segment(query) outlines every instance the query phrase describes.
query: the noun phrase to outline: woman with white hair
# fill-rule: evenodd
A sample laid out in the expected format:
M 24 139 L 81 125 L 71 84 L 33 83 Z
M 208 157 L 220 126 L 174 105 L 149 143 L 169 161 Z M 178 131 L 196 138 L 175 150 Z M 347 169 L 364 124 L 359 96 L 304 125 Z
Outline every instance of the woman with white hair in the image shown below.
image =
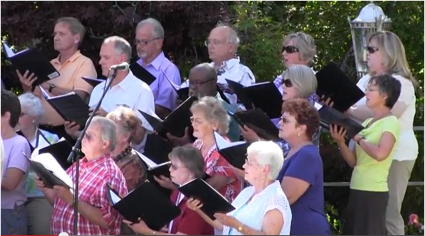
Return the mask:
M 18 124 L 18 128 L 22 134 L 26 137 L 32 148 L 42 148 L 50 145 L 58 141 L 58 136 L 47 131 L 38 128 L 42 116 L 44 112 L 44 110 L 40 99 L 31 93 L 28 92 L 18 96 L 21 106 L 21 112 Z
M 39 98 L 32 93 L 27 92 L 18 96 L 21 107 L 21 112 L 18 123 L 18 128 L 33 149 L 35 149 L 34 152 L 38 152 L 38 149 L 48 146 L 58 141 L 58 137 L 54 134 L 39 128 L 39 123 L 44 111 L 42 104 Z M 28 213 L 28 234 L 50 234 L 50 219 L 52 208 L 45 196 L 35 184 L 34 179 L 35 173 L 31 169 L 25 179 L 25 188 L 27 196 L 27 202 L 25 203 L 25 207 Z M 43 215 L 39 213 L 43 211 Z
M 243 167 L 245 171 L 245 180 L 252 185 L 241 191 L 232 204 L 236 209 L 226 214 L 220 213 L 213 214 L 216 219 L 214 221 L 202 212 L 199 208 L 203 205 L 197 200 L 191 198 L 188 202 L 188 207 L 200 214 L 202 218 L 212 225 L 217 230 L 221 230 L 223 235 L 289 235 L 290 231 L 292 216 L 289 203 L 276 178 L 284 162 L 282 151 L 278 145 L 271 141 L 259 141 L 251 144 L 247 150 L 247 158 Z

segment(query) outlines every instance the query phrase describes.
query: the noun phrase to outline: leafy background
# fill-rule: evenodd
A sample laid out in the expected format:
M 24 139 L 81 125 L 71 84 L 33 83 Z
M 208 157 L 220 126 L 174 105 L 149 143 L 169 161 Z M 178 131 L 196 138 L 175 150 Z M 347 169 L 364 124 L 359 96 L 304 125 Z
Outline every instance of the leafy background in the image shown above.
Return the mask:
M 111 35 L 119 35 L 133 43 L 135 25 L 143 18 L 154 17 L 160 20 L 166 30 L 164 52 L 180 68 L 182 77 L 186 77 L 190 68 L 198 63 L 208 61 L 208 55 L 203 43 L 211 29 L 219 22 L 232 23 L 238 31 L 242 42 L 239 51 L 242 62 L 250 67 L 259 81 L 270 81 L 283 71 L 280 53 L 282 36 L 290 32 L 303 31 L 312 35 L 316 42 L 318 51 L 313 69 L 318 70 L 330 61 L 337 62 L 350 78 L 356 79 L 351 37 L 348 18 L 353 19 L 359 14 L 360 9 L 368 3 L 360 1 L 350 2 L 341 1 L 275 2 L 154 2 L 131 2 L 125 1 L 103 2 L 21 2 L 1 1 L 1 36 L 17 49 L 29 47 L 37 47 L 49 58 L 55 57 L 57 53 L 52 48 L 52 32 L 55 20 L 62 16 L 73 16 L 79 18 L 86 27 L 88 31 L 81 47 L 82 52 L 91 58 L 97 65 L 99 48 L 104 38 Z M 401 2 L 397 1 L 376 2 L 392 20 L 391 30 L 399 35 L 405 46 L 409 63 L 415 77 L 419 82 L 416 92 L 417 96 L 415 126 L 423 126 L 424 95 L 423 90 L 424 68 L 424 2 L 420 1 Z M 321 136 L 321 152 L 324 162 L 325 181 L 350 181 L 351 170 L 342 160 L 327 134 Z M 326 187 L 325 191 L 326 207 L 329 219 L 333 227 L 334 233 L 339 233 L 342 225 L 341 216 L 347 200 L 348 187 Z M 424 186 L 413 186 L 408 188 L 402 210 L 402 214 L 406 222 L 410 213 L 417 213 L 423 220 L 424 206 Z M 2 79 L 6 87 L 20 93 L 20 88 L 12 68 L 2 53 L 1 65 Z M 419 142 L 420 152 L 413 171 L 411 181 L 424 181 L 423 129 L 416 132 Z M 412 234 L 419 233 L 410 227 L 408 233 Z

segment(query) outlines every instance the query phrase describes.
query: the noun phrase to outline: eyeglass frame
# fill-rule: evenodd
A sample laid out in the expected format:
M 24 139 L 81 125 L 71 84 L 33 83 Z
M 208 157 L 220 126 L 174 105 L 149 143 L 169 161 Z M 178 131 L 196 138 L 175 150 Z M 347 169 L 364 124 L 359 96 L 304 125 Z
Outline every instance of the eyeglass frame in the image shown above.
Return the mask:
M 293 84 L 291 80 L 289 79 L 283 79 L 282 81 L 282 85 L 286 85 L 284 86 L 288 88 L 293 87 Z
M 216 40 L 214 40 L 210 42 L 209 41 L 208 39 L 204 41 L 204 46 L 207 47 L 211 44 L 216 45 L 218 45 L 228 43 L 226 40 L 222 41 Z
M 217 80 L 214 78 L 209 79 L 204 81 L 198 81 L 194 83 L 189 80 L 189 86 L 192 85 L 200 86 L 205 84 L 214 80 Z
M 368 46 L 367 45 L 366 49 L 370 55 L 371 54 L 372 54 L 380 50 L 379 49 L 378 47 Z
M 299 48 L 292 45 L 288 45 L 290 46 L 283 46 L 281 52 L 283 53 L 284 51 L 290 54 L 294 53 L 299 52 Z
M 149 40 L 143 40 L 135 39 L 134 42 L 136 45 L 142 44 L 144 46 L 148 45 L 149 43 L 158 39 L 162 39 L 160 37 L 157 37 L 153 38 Z

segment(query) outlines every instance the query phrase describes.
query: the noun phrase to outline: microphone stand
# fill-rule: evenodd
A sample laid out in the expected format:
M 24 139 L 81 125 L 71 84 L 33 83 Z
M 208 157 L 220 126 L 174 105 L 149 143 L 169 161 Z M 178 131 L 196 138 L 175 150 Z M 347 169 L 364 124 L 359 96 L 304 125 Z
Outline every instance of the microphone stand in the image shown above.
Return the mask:
M 107 86 L 104 88 L 103 93 L 99 101 L 93 110 L 87 121 L 85 126 L 79 136 L 71 151 L 68 156 L 67 161 L 68 163 L 76 162 L 75 175 L 74 189 L 73 208 L 74 214 L 73 231 L 74 235 L 78 235 L 78 209 L 79 179 L 79 159 L 83 154 L 81 150 L 81 143 L 86 131 L 90 124 L 97 111 L 98 111 L 107 91 L 110 89 L 111 85 L 117 74 L 117 69 L 110 69 L 110 76 L 106 79 Z

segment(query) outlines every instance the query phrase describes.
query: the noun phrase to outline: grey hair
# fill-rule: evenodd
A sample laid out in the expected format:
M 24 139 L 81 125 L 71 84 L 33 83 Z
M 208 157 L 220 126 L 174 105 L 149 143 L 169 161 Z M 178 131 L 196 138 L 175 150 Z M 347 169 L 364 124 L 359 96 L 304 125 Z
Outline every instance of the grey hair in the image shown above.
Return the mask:
M 131 46 L 127 40 L 122 37 L 118 36 L 110 36 L 105 39 L 103 43 L 105 44 L 108 43 L 113 42 L 114 44 L 114 48 L 117 54 L 125 54 L 127 58 L 126 62 L 130 62 L 131 57 L 132 53 L 132 49 Z
M 112 152 L 115 148 L 117 142 L 116 137 L 116 127 L 115 123 L 111 120 L 107 118 L 99 116 L 94 116 L 90 125 L 97 125 L 100 130 L 100 135 L 102 140 L 105 141 L 109 142 L 109 151 Z
M 21 111 L 24 106 L 26 113 L 31 116 L 35 117 L 37 121 L 38 122 L 44 112 L 44 108 L 43 107 L 40 99 L 32 93 L 30 92 L 26 92 L 26 93 L 19 95 L 18 98 L 20 102 L 21 105 Z
M 157 38 L 163 39 L 164 37 L 164 29 L 160 22 L 157 20 L 153 18 L 148 18 L 139 22 L 136 27 L 136 31 L 141 27 L 147 24 L 149 24 L 153 26 L 153 32 L 152 32 L 154 37 Z
M 211 122 L 217 122 L 218 124 L 218 132 L 222 135 L 226 135 L 228 131 L 229 127 L 230 118 L 220 101 L 214 97 L 209 96 L 205 96 L 198 100 L 199 101 L 193 103 L 190 109 L 190 110 L 193 114 L 194 111 L 200 111 L 204 114 L 206 119 Z
M 277 178 L 280 171 L 283 165 L 284 161 L 282 149 L 278 145 L 272 141 L 257 141 L 248 146 L 247 151 L 248 156 L 254 156 L 256 160 L 260 166 L 270 166 L 270 171 L 268 177 L 271 181 Z
M 56 24 L 60 23 L 64 23 L 68 25 L 71 32 L 75 35 L 75 34 L 79 34 L 80 36 L 80 40 L 79 44 L 81 43 L 85 35 L 86 29 L 78 19 L 74 17 L 61 17 L 56 20 Z
M 235 47 L 238 47 L 240 43 L 240 39 L 235 29 L 229 25 L 220 23 L 214 28 L 221 28 L 226 29 L 228 33 L 227 38 L 227 42 L 233 44 L 237 46 Z
M 301 59 L 307 61 L 308 65 L 312 66 L 313 61 L 314 57 L 316 54 L 316 47 L 315 42 L 312 36 L 303 32 L 298 32 L 294 33 L 291 33 L 286 36 L 283 41 L 283 46 L 284 46 L 290 42 L 288 41 L 292 41 L 294 46 L 298 48 Z
M 285 79 L 289 79 L 299 92 L 301 97 L 305 98 L 309 96 L 316 91 L 317 87 L 317 80 L 315 75 L 313 71 L 310 67 L 303 65 L 293 65 L 288 68 L 287 69 L 282 75 Z
M 172 159 L 176 159 L 180 161 L 190 172 L 192 172 L 195 178 L 199 178 L 203 177 L 204 173 L 205 163 L 204 165 L 204 160 L 200 151 L 192 146 L 188 145 L 184 146 L 178 146 L 174 148 L 173 149 L 168 155 L 170 160 Z

